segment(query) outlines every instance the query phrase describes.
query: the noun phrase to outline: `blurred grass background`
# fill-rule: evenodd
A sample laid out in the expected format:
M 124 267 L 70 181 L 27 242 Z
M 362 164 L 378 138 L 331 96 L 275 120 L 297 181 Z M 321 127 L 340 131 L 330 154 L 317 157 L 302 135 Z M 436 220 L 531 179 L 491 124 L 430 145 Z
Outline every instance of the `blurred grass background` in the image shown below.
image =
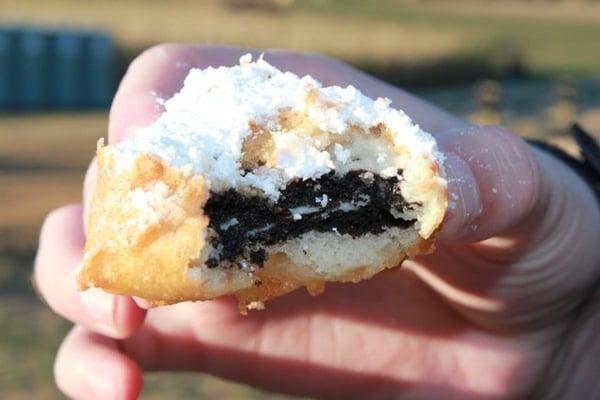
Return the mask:
M 388 0 L 302 0 L 150 1 L 0 0 L 0 23 L 103 30 L 113 36 L 118 47 L 120 72 L 144 48 L 165 41 L 215 43 L 254 47 L 274 47 L 321 52 L 336 56 L 388 81 L 407 88 L 446 109 L 478 123 L 504 123 L 525 136 L 544 137 L 568 146 L 565 127 L 575 119 L 593 133 L 600 133 L 600 3 L 596 1 Z M 38 230 L 46 212 L 62 204 L 79 201 L 83 173 L 94 152 L 96 139 L 106 134 L 107 112 L 0 113 L 0 327 L 0 399 L 46 399 L 61 398 L 52 381 L 53 354 L 70 325 L 52 314 L 35 297 L 29 283 Z M 280 398 L 284 397 L 198 374 L 159 374 L 149 377 L 143 398 Z

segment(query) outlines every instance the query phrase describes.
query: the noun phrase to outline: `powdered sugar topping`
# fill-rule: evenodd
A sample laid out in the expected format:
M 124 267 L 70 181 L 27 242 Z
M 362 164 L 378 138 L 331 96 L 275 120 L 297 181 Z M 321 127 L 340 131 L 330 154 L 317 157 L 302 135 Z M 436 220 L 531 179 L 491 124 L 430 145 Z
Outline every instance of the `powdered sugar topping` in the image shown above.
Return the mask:
M 142 129 L 133 137 L 115 146 L 118 171 L 131 167 L 136 155 L 147 153 L 157 155 L 174 167 L 191 169 L 192 173 L 205 175 L 212 191 L 219 191 L 234 187 L 254 187 L 274 199 L 292 178 L 316 178 L 347 162 L 353 153 L 339 144 L 326 148 L 319 141 L 300 132 L 287 131 L 283 134 L 279 119 L 281 109 L 302 112 L 323 131 L 336 135 L 345 135 L 352 126 L 368 130 L 382 122 L 392 135 L 395 144 L 402 143 L 413 151 L 437 155 L 433 138 L 418 127 L 402 111 L 394 110 L 387 99 L 371 100 L 353 87 L 324 87 L 310 76 L 299 77 L 293 73 L 280 71 L 261 58 L 253 62 L 249 54 L 242 57 L 238 66 L 190 70 L 180 91 L 164 103 L 165 111 L 151 126 Z M 251 134 L 250 123 L 257 123 L 271 131 L 274 145 L 273 166 L 257 168 L 249 172 L 243 170 L 241 163 L 244 139 Z M 374 173 L 391 173 L 393 164 L 381 161 Z M 309 101 L 316 91 L 320 101 Z M 385 154 L 378 157 L 380 161 L 390 159 Z

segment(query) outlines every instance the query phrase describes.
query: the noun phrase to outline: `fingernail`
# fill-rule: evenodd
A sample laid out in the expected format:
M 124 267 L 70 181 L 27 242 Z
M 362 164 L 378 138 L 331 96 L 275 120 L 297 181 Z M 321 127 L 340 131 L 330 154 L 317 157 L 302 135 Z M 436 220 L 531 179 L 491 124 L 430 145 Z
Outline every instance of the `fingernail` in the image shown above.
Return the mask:
M 138 297 L 133 297 L 133 299 L 138 307 L 139 307 L 145 310 L 148 310 L 154 307 L 154 304 L 151 302 L 145 299 Z
M 117 299 L 114 295 L 106 293 L 99 289 L 89 289 L 81 294 L 82 302 L 86 311 L 91 318 L 93 322 L 95 330 L 99 331 L 100 333 L 107 334 L 114 337 L 117 333 L 115 317 L 117 309 Z
M 115 399 L 118 395 L 118 384 L 119 377 L 115 377 L 113 371 L 100 364 L 91 365 L 87 378 L 88 385 L 95 398 L 100 399 Z
M 447 239 L 457 239 L 464 235 L 461 233 L 471 228 L 472 222 L 482 214 L 482 204 L 478 184 L 472 172 L 466 162 L 454 153 L 447 153 L 444 165 L 448 187 L 448 210 L 440 236 Z

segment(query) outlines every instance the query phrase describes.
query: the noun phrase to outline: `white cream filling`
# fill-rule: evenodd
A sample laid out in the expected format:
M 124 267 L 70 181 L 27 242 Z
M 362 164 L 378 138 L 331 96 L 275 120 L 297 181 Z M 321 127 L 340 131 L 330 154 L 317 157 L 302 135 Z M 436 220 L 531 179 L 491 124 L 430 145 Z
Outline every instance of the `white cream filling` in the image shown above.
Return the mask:
M 225 231 L 234 226 L 238 224 L 239 222 L 237 218 L 233 217 L 220 225 L 220 229 L 224 230 Z
M 398 249 L 398 259 L 390 262 L 389 253 L 396 250 L 403 243 L 410 243 L 416 241 L 419 233 L 414 229 L 404 229 L 392 227 L 379 234 L 368 233 L 356 238 L 346 234 L 322 232 L 309 232 L 297 238 L 289 240 L 284 243 L 268 247 L 267 252 L 272 253 L 284 253 L 299 267 L 310 268 L 310 275 L 326 276 L 330 279 L 341 278 L 345 275 L 353 274 L 358 268 L 373 267 L 381 269 L 396 265 L 402 256 Z
M 303 215 L 316 213 L 322 210 L 318 207 L 304 206 L 297 206 L 299 207 L 290 208 L 290 212 L 294 215 Z
M 366 269 L 372 274 L 384 269 L 397 265 L 404 256 L 399 249 L 402 243 L 414 243 L 418 238 L 418 232 L 414 229 L 389 228 L 385 232 L 378 234 L 367 234 L 357 238 L 353 238 L 349 235 L 335 232 L 309 232 L 299 237 L 277 245 L 269 246 L 265 248 L 269 254 L 283 253 L 300 268 L 287 272 L 291 275 L 295 275 L 300 279 L 305 278 L 333 280 L 343 279 Z M 190 268 L 188 272 L 188 277 L 202 284 L 207 295 L 215 296 L 228 293 L 232 290 L 237 290 L 254 286 L 254 267 L 250 264 L 241 262 L 239 266 L 244 273 L 239 273 L 239 268 L 208 268 L 199 266 Z M 389 256 L 396 253 L 396 258 Z
M 265 232 L 271 229 L 274 225 L 273 223 L 269 223 L 267 224 L 266 224 L 261 227 L 250 230 L 247 231 L 246 236 L 250 237 L 255 236 L 260 233 Z

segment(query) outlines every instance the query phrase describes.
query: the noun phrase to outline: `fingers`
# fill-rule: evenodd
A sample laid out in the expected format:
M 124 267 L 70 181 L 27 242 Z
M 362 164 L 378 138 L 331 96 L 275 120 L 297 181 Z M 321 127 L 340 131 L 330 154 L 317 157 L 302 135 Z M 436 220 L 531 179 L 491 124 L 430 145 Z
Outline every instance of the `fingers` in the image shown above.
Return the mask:
M 485 384 L 478 388 L 472 387 L 465 393 L 456 393 L 455 398 L 464 398 L 465 394 L 506 390 L 505 380 L 500 380 L 495 388 L 485 385 L 496 378 L 493 372 L 480 370 L 484 364 L 499 373 L 511 363 L 519 364 L 521 360 L 509 338 L 504 346 L 503 339 L 475 340 L 456 313 L 450 311 L 429 288 L 409 271 L 400 270 L 382 274 L 356 285 L 332 284 L 320 297 L 311 297 L 300 290 L 269 303 L 266 310 L 240 317 L 235 302 L 212 302 L 184 303 L 152 310 L 146 323 L 136 335 L 121 342 L 121 349 L 145 370 L 193 370 L 252 384 L 266 389 L 319 398 L 391 398 L 407 391 L 423 390 L 422 398 L 440 398 L 426 389 L 433 382 L 441 384 L 448 378 L 448 390 L 456 389 L 456 376 L 451 372 L 440 374 L 445 367 L 432 369 L 432 365 L 459 365 L 470 374 L 475 373 Z M 398 307 L 400 303 L 411 307 Z M 479 354 L 476 361 L 472 354 Z
M 141 391 L 142 385 L 142 375 L 138 366 L 126 356 L 120 353 L 115 341 L 80 327 L 75 327 L 66 338 L 62 344 L 57 355 L 54 368 L 55 379 L 62 392 L 71 398 L 78 399 L 124 399 L 137 399 Z
M 76 275 L 81 259 L 85 239 L 83 229 L 83 211 L 81 205 L 70 205 L 58 209 L 49 214 L 44 223 L 41 231 L 39 248 L 35 263 L 34 280 L 41 296 L 55 312 L 72 321 L 109 336 L 119 338 L 129 336 L 142 324 L 145 313 L 135 303 L 131 298 L 108 294 L 99 290 L 90 290 L 83 292 L 78 291 Z
M 534 149 L 533 153 L 539 166 L 539 177 L 528 177 L 526 165 L 519 166 L 518 160 L 513 163 L 515 170 L 509 173 L 492 179 L 505 179 L 500 184 L 511 185 L 498 190 L 498 196 L 481 196 L 482 212 L 471 222 L 457 223 L 447 220 L 446 233 L 457 235 L 471 224 L 490 224 L 487 230 L 500 232 L 509 224 L 519 224 L 507 234 L 467 246 L 456 246 L 451 243 L 440 244 L 436 253 L 418 259 L 405 265 L 444 297 L 448 299 L 461 314 L 487 329 L 512 333 L 535 330 L 560 328 L 565 321 L 569 321 L 590 286 L 599 275 L 600 248 L 597 243 L 600 232 L 600 211 L 591 189 L 576 173 L 549 154 Z M 470 209 L 458 200 L 454 212 L 462 222 L 463 209 Z M 531 188 L 522 187 L 520 180 L 531 181 Z M 478 191 L 484 191 L 485 186 L 476 178 Z M 483 211 L 487 206 L 493 209 L 487 214 Z M 516 199 L 516 205 L 510 201 Z
M 448 213 L 441 234 L 444 240 L 465 242 L 482 240 L 506 232 L 520 223 L 529 214 L 539 198 L 540 182 L 538 167 L 531 152 L 525 142 L 517 136 L 505 129 L 494 127 L 471 128 L 455 130 L 445 134 L 438 135 L 438 140 L 443 150 L 447 155 L 445 166 L 448 181 L 449 203 Z

